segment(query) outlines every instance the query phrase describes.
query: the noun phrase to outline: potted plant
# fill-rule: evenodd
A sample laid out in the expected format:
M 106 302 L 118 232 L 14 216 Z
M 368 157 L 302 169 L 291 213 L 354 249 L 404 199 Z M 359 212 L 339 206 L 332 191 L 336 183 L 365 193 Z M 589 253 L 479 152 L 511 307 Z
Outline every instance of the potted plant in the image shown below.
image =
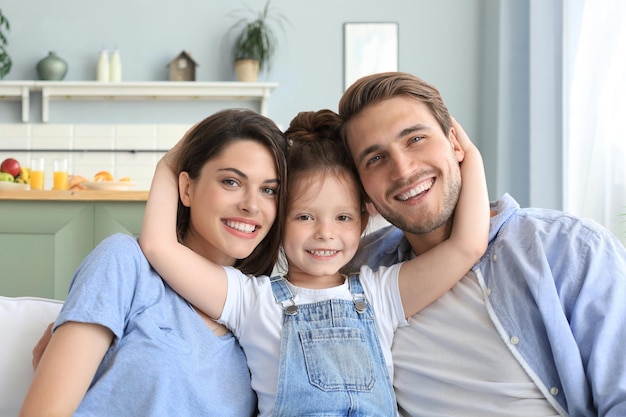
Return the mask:
M 2 79 L 9 73 L 12 66 L 12 61 L 9 55 L 6 50 L 6 46 L 8 43 L 7 36 L 4 30 L 9 31 L 10 29 L 10 25 L 8 19 L 4 15 L 0 8 L 0 79 Z
M 275 32 L 270 22 L 274 22 L 282 27 L 282 23 L 287 20 L 282 14 L 274 13 L 270 9 L 270 0 L 268 0 L 265 5 L 262 11 L 255 15 L 254 11 L 248 7 L 247 10 L 253 14 L 254 18 L 242 17 L 234 23 L 230 30 L 232 32 L 236 32 L 232 49 L 234 61 L 236 77 L 238 81 L 256 82 L 258 78 L 258 73 L 265 69 L 269 70 L 277 47 L 278 40 Z

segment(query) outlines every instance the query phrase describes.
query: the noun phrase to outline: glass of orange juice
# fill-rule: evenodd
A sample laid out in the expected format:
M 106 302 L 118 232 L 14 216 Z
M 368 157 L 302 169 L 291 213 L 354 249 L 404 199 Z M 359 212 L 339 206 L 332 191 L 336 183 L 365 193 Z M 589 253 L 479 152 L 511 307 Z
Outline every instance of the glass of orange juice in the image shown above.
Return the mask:
M 43 190 L 44 188 L 45 171 L 44 170 L 44 158 L 34 158 L 31 160 L 30 181 L 30 186 L 31 190 Z
M 68 159 L 55 159 L 53 162 L 53 190 L 68 190 Z

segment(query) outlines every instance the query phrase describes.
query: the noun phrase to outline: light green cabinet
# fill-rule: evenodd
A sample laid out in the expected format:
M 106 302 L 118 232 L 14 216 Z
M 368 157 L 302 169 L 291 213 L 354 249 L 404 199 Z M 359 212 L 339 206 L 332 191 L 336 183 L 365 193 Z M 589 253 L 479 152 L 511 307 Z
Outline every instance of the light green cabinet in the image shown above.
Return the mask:
M 98 243 L 111 234 L 119 232 L 138 236 L 140 229 L 146 201 L 20 201 L 0 200 L 0 295 L 9 296 L 34 296 L 59 299 L 64 300 L 72 277 L 79 264 Z

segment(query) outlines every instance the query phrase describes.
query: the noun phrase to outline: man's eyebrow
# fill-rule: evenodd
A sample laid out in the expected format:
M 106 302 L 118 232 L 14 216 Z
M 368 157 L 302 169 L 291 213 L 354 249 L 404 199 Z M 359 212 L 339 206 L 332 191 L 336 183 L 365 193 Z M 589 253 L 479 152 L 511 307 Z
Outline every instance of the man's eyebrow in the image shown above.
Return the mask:
M 397 134 L 395 139 L 398 140 L 410 134 L 420 131 L 428 131 L 433 130 L 428 125 L 422 124 L 415 124 L 417 125 L 410 126 L 402 130 Z M 375 144 L 365 149 L 358 155 L 356 159 L 357 161 L 357 165 L 361 163 L 367 156 L 367 155 L 376 151 L 381 148 L 379 144 Z
M 232 172 L 241 177 L 245 179 L 249 178 L 247 174 L 236 168 L 230 167 L 226 167 L 228 168 L 224 168 L 218 169 L 218 172 L 223 171 L 225 171 Z M 273 183 L 280 184 L 280 180 L 277 178 L 273 178 L 271 179 L 265 180 L 264 183 Z
M 397 139 L 400 139 L 405 136 L 419 131 L 429 131 L 433 129 L 429 126 L 424 124 L 415 124 L 417 125 L 410 126 L 406 128 L 399 132 L 398 136 L 397 134 Z

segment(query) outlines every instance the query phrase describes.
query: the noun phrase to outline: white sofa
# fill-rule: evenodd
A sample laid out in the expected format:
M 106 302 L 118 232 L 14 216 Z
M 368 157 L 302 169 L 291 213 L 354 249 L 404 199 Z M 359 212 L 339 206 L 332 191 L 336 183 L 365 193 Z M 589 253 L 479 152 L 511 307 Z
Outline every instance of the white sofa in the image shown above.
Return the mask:
M 55 320 L 62 306 L 62 301 L 33 297 L 8 297 L 0 296 L 0 417 L 16 417 L 33 376 L 33 369 L 31 364 L 32 354 L 32 349 L 40 338 L 47 325 Z

